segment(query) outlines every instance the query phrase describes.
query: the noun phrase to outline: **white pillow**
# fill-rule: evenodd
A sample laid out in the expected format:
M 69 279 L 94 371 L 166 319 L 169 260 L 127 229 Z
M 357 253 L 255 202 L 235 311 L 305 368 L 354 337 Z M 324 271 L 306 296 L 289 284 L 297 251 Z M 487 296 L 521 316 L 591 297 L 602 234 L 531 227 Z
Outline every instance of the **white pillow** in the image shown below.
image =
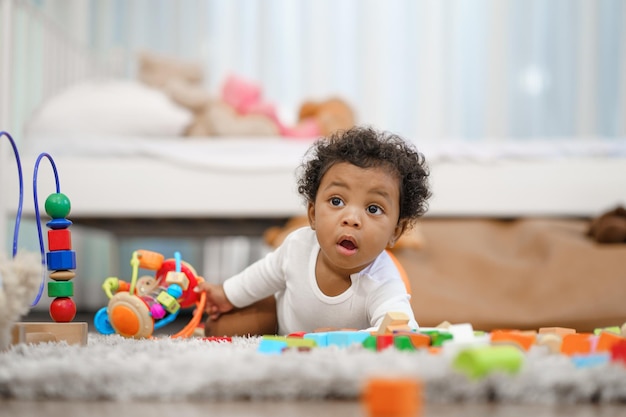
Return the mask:
M 43 104 L 29 124 L 27 130 L 29 135 L 76 133 L 131 136 L 180 136 L 191 121 L 193 115 L 191 111 L 176 104 L 163 92 L 132 80 L 104 80 L 78 83 L 59 94 Z

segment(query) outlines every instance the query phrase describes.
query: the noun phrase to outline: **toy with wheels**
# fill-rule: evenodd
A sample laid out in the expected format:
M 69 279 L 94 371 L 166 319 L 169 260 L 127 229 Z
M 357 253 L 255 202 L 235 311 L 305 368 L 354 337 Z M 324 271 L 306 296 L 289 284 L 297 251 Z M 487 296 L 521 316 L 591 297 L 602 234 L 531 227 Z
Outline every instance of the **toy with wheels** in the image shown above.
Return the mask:
M 181 260 L 180 255 L 177 251 L 174 259 L 165 259 L 161 253 L 144 250 L 136 250 L 131 257 L 132 275 L 130 283 L 121 280 L 116 277 L 108 277 L 101 286 L 109 299 L 108 306 L 100 309 L 94 317 L 95 328 L 102 334 L 111 334 L 115 333 L 128 338 L 150 338 L 154 331 L 175 320 L 181 309 L 195 306 L 192 318 L 186 326 L 172 337 L 190 337 L 200 322 L 204 309 L 206 298 L 205 293 L 195 293 L 194 288 L 204 279 L 198 276 L 192 266 Z M 154 275 L 145 275 L 138 278 L 139 269 L 154 271 Z

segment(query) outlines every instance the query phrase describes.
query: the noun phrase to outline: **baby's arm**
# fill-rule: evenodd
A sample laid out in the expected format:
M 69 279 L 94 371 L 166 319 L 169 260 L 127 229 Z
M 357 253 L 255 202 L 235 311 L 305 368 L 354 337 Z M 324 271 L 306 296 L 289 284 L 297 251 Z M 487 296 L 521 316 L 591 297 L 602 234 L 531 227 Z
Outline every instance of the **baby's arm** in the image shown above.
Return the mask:
M 199 283 L 195 289 L 196 292 L 200 292 L 204 291 L 206 294 L 206 303 L 205 310 L 206 312 L 212 320 L 216 320 L 222 313 L 226 313 L 234 308 L 233 304 L 229 300 L 225 293 L 223 286 L 209 283 L 204 281 Z

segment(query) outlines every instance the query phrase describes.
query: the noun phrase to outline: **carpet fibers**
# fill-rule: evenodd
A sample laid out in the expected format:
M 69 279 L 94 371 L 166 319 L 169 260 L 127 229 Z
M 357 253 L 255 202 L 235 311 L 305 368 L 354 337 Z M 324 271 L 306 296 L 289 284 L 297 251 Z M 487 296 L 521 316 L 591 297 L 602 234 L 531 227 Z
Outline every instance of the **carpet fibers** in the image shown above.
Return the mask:
M 159 338 L 148 340 L 134 340 L 115 335 L 90 334 L 87 346 L 68 345 L 64 343 L 45 343 L 34 345 L 17 345 L 0 354 L 0 397 L 18 399 L 55 399 L 128 401 L 137 400 L 166 401 L 186 399 L 220 400 L 243 399 L 279 399 L 283 400 L 336 398 L 354 399 L 360 396 L 365 383 L 372 377 L 411 377 L 423 381 L 425 401 L 435 403 L 485 402 L 532 404 L 603 403 L 626 403 L 626 367 L 619 363 L 605 363 L 593 366 L 577 367 L 570 358 L 538 349 L 527 352 L 522 367 L 516 374 L 492 373 L 480 379 L 470 379 L 452 369 L 450 355 L 400 351 L 391 348 L 380 352 L 372 352 L 359 346 L 316 348 L 307 351 L 289 350 L 275 356 L 256 352 L 261 338 L 233 338 L 232 343 L 206 341 L 200 338 L 183 339 Z

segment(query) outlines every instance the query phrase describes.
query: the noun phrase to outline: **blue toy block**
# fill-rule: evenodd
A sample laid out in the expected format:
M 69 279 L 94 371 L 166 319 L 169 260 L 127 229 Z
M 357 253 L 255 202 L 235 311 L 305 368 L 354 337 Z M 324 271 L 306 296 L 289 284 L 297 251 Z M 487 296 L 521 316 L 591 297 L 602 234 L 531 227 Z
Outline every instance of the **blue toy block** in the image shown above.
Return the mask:
M 256 352 L 267 354 L 281 354 L 283 350 L 287 348 L 288 346 L 286 341 L 266 339 L 265 338 L 261 340 Z
M 353 344 L 357 344 L 361 345 L 366 338 L 371 334 L 367 332 L 355 331 L 331 331 L 333 332 L 328 332 L 327 339 L 328 346 L 335 345 L 333 346 L 346 347 L 350 346 Z
M 318 347 L 327 347 L 328 345 L 327 332 L 320 332 L 316 333 L 308 333 L 303 336 L 304 339 L 310 339 L 315 341 Z
M 574 364 L 576 368 L 589 368 L 603 365 L 609 363 L 611 360 L 611 355 L 608 353 L 595 353 L 597 354 L 579 355 L 573 355 L 571 358 L 572 363 Z
M 64 270 L 69 270 L 76 269 L 76 255 L 74 251 L 68 250 L 63 250 L 61 251 L 54 251 L 46 253 L 47 269 L 51 271 Z

